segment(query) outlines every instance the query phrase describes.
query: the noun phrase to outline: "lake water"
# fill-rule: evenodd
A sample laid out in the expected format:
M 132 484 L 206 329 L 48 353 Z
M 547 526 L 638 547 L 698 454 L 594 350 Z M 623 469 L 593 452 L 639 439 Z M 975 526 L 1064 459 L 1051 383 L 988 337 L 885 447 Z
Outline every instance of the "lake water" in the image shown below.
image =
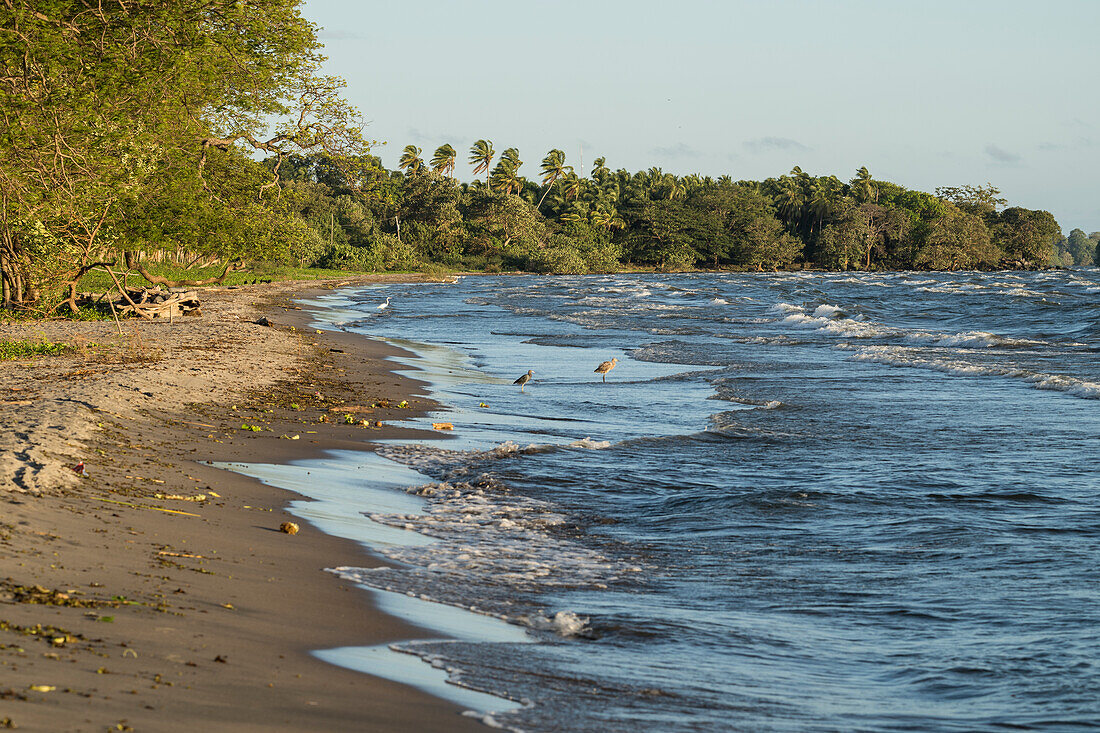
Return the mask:
M 363 522 L 428 540 L 374 544 L 396 567 L 376 570 L 341 568 L 339 573 L 372 587 L 497 617 L 527 631 L 526 639 L 481 637 L 405 647 L 468 687 L 522 703 L 491 718 L 496 724 L 527 731 L 723 731 L 1066 730 L 1100 724 L 1100 270 L 1031 273 L 713 274 L 562 277 L 470 277 L 451 284 L 396 284 L 350 291 L 326 300 L 321 317 L 342 329 L 389 339 L 417 355 L 407 360 L 449 410 L 416 422 L 452 421 L 454 436 L 428 445 L 386 444 L 380 455 L 416 477 L 386 488 L 416 503 L 369 510 Z M 619 360 L 604 382 L 594 368 L 613 356 Z M 511 383 L 530 368 L 535 378 L 521 390 Z

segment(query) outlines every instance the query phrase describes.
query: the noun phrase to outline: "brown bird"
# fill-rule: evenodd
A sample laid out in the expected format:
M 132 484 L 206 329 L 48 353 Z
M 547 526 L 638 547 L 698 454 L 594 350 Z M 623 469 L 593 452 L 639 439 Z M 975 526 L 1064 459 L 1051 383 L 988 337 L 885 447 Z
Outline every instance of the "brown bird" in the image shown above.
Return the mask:
M 599 373 L 603 376 L 603 381 L 606 382 L 606 374 L 612 370 L 617 365 L 617 358 L 613 358 L 609 361 L 602 362 L 594 371 L 595 373 Z
M 534 373 L 533 370 L 529 370 L 528 372 L 520 377 L 513 383 L 521 386 L 521 392 L 523 392 L 524 385 L 532 379 Z

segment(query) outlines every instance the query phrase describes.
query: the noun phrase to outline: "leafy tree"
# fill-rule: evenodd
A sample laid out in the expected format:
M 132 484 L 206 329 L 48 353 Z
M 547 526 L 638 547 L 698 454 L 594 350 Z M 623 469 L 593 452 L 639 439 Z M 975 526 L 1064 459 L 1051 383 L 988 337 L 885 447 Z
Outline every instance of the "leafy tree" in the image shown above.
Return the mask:
M 258 217 L 270 215 L 269 223 L 289 223 L 279 212 L 278 174 L 281 162 L 294 152 L 326 149 L 340 154 L 357 153 L 365 144 L 351 121 L 354 111 L 338 98 L 342 82 L 318 75 L 320 56 L 313 26 L 301 17 L 298 0 L 272 0 L 263 4 L 209 0 L 181 0 L 171 3 L 112 0 L 92 4 L 74 0 L 13 0 L 0 10 L 0 85 L 5 97 L 5 113 L 0 120 L 0 279 L 6 307 L 27 305 L 39 289 L 67 280 L 71 296 L 77 278 L 98 261 L 120 251 L 156 248 L 157 240 L 141 240 L 141 234 L 156 228 L 142 218 L 171 203 L 149 200 L 174 187 L 205 199 L 204 211 L 220 203 L 242 213 L 235 236 L 219 237 L 221 255 L 236 257 Z M 234 149 L 255 151 L 276 161 L 259 179 L 226 173 Z M 179 176 L 179 185 L 162 183 L 165 176 Z M 178 227 L 200 236 L 201 227 Z M 200 241 L 187 241 L 186 247 L 204 246 Z
M 1003 250 L 1007 260 L 1020 266 L 1032 267 L 1045 265 L 1052 260 L 1054 252 L 1054 243 L 1062 237 L 1060 228 L 1053 216 L 1047 211 L 1026 209 L 1019 207 L 1011 207 L 1002 212 L 994 229 L 994 240 Z
M 1095 249 L 1095 243 L 1089 239 L 1089 238 L 1082 229 L 1073 229 L 1066 241 L 1066 250 L 1071 257 L 1071 264 L 1080 265 L 1092 265 L 1095 261 L 1094 257 Z
M 693 221 L 692 213 L 682 202 L 671 200 L 647 201 L 631 209 L 630 215 L 632 226 L 626 240 L 624 249 L 629 261 L 639 264 L 654 264 L 663 269 L 679 269 L 691 267 L 699 257 L 695 247 L 696 241 L 691 232 Z
M 471 189 L 463 199 L 462 210 L 466 225 L 467 246 L 469 250 L 483 254 L 494 254 L 503 258 L 504 262 L 514 267 L 522 267 L 529 253 L 543 244 L 546 238 L 546 224 L 530 204 L 517 196 L 493 192 L 488 189 Z
M 917 253 L 915 265 L 935 270 L 982 269 L 996 267 L 1003 253 L 992 243 L 989 231 L 980 215 L 966 211 L 953 204 L 948 204 L 942 214 L 929 222 L 922 229 L 922 241 Z
M 958 187 L 937 187 L 935 192 L 938 197 L 953 204 L 963 211 L 980 216 L 991 226 L 996 223 L 996 213 L 1007 204 L 1007 200 L 1000 196 L 1000 190 L 988 182 L 985 186 L 978 186 L 966 185 Z

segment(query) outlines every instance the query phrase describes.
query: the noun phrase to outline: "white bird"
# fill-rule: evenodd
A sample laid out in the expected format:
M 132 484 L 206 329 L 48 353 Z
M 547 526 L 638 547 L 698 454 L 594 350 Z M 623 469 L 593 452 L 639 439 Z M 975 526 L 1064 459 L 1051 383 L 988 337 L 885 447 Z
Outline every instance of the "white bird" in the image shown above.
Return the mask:
M 525 384 L 531 380 L 534 374 L 533 370 L 528 370 L 528 372 L 517 379 L 513 383 L 521 386 L 521 392 L 523 392 Z
M 389 307 L 390 303 L 390 297 L 387 297 L 385 302 L 381 304 L 376 307 L 377 310 L 383 310 Z
M 602 362 L 594 371 L 595 373 L 599 373 L 603 376 L 603 381 L 606 382 L 606 374 L 616 366 L 617 362 L 617 358 L 613 358 L 609 361 Z

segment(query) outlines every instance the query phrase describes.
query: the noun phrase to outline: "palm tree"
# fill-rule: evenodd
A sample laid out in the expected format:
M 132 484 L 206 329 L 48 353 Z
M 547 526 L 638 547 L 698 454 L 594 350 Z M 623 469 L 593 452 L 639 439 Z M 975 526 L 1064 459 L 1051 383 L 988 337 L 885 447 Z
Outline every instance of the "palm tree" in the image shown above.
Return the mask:
M 518 149 L 514 147 L 510 147 L 504 151 L 501 157 L 501 160 L 507 162 L 509 166 L 514 167 L 517 171 L 523 162 L 519 157 L 519 153 Z
M 779 179 L 778 190 L 778 209 L 784 220 L 793 226 L 800 219 L 805 202 L 802 187 L 797 180 L 788 176 L 784 176 Z
M 523 162 L 519 157 L 519 152 L 517 148 L 509 148 L 503 153 L 499 162 L 492 172 L 490 179 L 492 187 L 507 194 L 520 191 L 523 187 L 523 179 L 518 175 L 518 171 Z
M 567 199 L 577 199 L 584 187 L 584 180 L 577 176 L 571 168 L 564 177 L 564 181 L 565 195 Z
M 855 177 L 850 182 L 853 198 L 859 203 L 865 203 L 877 200 L 877 188 L 872 181 L 872 177 L 865 165 L 858 169 Z
M 547 187 L 535 208 L 540 209 L 542 204 L 554 183 L 557 179 L 566 174 L 567 171 L 571 172 L 572 168 L 565 165 L 565 155 L 563 151 L 556 149 L 552 149 L 543 160 L 541 165 L 542 175 L 542 183 Z
M 419 156 L 423 150 L 413 145 L 407 145 L 404 149 L 398 164 L 401 169 L 405 170 L 407 174 L 417 174 L 423 172 L 423 161 Z
M 817 178 L 810 185 L 808 207 L 813 219 L 810 229 L 811 237 L 815 230 L 820 230 L 822 223 L 832 215 L 836 202 L 840 197 L 839 192 L 843 185 L 834 176 Z
M 454 148 L 449 144 L 445 144 L 437 148 L 431 162 L 431 167 L 434 172 L 447 176 L 452 176 L 456 163 L 456 158 L 457 154 Z
M 590 174 L 593 180 L 602 183 L 605 176 L 612 172 L 606 166 L 606 158 L 602 157 L 595 158 L 595 160 Z
M 475 176 L 482 172 L 486 173 L 486 186 L 488 187 L 489 172 L 495 152 L 491 141 L 480 139 L 471 147 L 469 162 L 475 165 L 473 172 Z

